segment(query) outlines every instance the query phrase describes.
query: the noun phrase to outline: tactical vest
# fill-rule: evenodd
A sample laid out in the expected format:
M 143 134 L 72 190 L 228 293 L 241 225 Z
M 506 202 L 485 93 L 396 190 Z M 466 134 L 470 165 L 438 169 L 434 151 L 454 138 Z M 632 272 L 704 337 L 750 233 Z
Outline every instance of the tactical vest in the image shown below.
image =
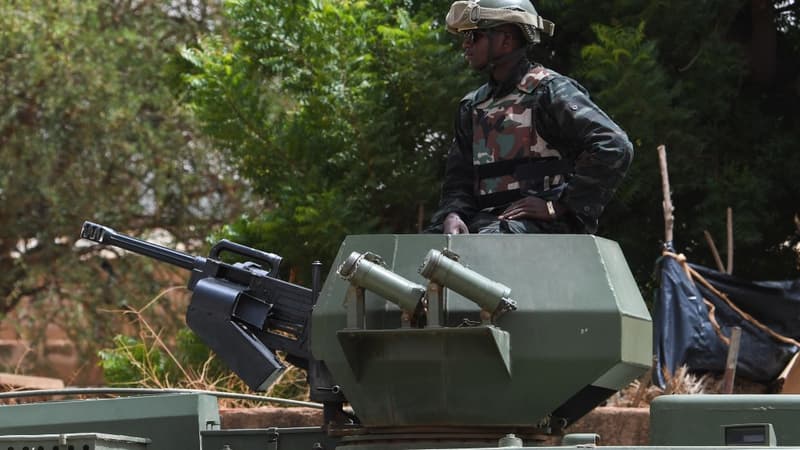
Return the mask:
M 566 175 L 572 172 L 572 164 L 562 158 L 561 152 L 553 148 L 538 134 L 533 112 L 534 91 L 541 81 L 553 74 L 543 67 L 533 67 L 520 81 L 514 91 L 499 99 L 481 93 L 482 89 L 475 93 L 472 116 L 473 134 L 472 153 L 476 184 L 476 196 L 481 209 L 503 206 L 527 195 L 532 195 L 549 190 L 564 183 Z

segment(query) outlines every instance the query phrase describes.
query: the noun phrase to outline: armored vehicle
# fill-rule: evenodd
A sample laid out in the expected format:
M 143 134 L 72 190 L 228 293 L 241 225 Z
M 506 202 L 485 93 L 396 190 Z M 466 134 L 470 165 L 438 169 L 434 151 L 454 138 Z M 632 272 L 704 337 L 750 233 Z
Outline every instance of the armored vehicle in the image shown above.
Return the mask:
M 579 447 L 598 445 L 595 434 L 568 434 L 571 424 L 648 370 L 652 362 L 651 318 L 617 243 L 591 235 L 363 235 L 346 237 L 323 285 L 317 264 L 310 289 L 278 279 L 279 256 L 222 240 L 207 257 L 195 257 L 117 233 L 110 228 L 86 222 L 81 237 L 119 247 L 189 269 L 192 300 L 187 312 L 187 324 L 254 390 L 265 390 L 284 366 L 272 352 L 280 350 L 288 362 L 307 370 L 312 399 L 324 407 L 325 425 L 314 428 L 220 429 L 219 408 L 213 395 L 190 393 L 26 404 L 0 407 L 0 448 L 12 450 L 120 449 L 185 450 L 328 449 L 332 450 L 506 448 L 543 448 L 545 444 Z M 664 447 L 800 446 L 800 432 L 796 431 L 800 398 L 790 396 L 675 396 L 656 399 L 651 408 L 651 444 Z M 234 253 L 240 262 L 223 263 L 221 253 Z

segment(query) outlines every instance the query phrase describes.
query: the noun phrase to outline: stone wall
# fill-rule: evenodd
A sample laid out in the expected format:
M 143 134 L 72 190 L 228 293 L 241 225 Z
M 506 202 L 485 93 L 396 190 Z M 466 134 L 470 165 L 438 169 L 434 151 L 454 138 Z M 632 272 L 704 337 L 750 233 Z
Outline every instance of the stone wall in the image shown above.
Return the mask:
M 0 372 L 21 373 L 61 379 L 66 385 L 77 386 L 97 386 L 103 384 L 102 372 L 95 359 L 90 361 L 81 360 L 75 345 L 58 325 L 49 324 L 46 330 L 46 341 L 36 346 L 32 346 L 20 337 L 18 333 L 8 324 L 1 324 L 0 329 Z

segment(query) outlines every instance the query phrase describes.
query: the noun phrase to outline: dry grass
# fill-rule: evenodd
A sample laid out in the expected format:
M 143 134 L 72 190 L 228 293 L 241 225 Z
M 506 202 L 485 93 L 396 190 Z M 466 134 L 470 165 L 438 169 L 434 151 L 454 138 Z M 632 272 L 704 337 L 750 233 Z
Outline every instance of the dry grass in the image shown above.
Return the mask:
M 663 389 L 651 384 L 651 371 L 639 379 L 635 380 L 627 387 L 615 394 L 607 400 L 607 406 L 624 407 L 638 407 L 645 408 L 649 406 L 653 399 L 662 395 L 687 394 L 718 394 L 722 392 L 723 380 L 721 375 L 707 373 L 700 375 L 692 374 L 686 366 L 681 366 L 672 376 L 666 375 L 666 384 Z M 739 378 L 735 381 L 733 393 L 750 394 L 761 394 L 770 392 L 770 387 L 766 385 Z
M 138 356 L 136 347 L 117 346 L 116 350 L 136 369 L 138 378 L 130 385 L 145 388 L 170 389 L 193 389 L 224 392 L 243 393 L 254 393 L 233 372 L 213 370 L 214 365 L 218 365 L 215 354 L 211 352 L 207 360 L 194 368 L 181 363 L 181 359 L 176 356 L 175 339 L 164 339 L 165 329 L 156 330 L 147 318 L 148 310 L 166 294 L 169 290 L 163 292 L 142 308 L 111 311 L 107 312 L 126 315 L 130 322 L 138 326 L 137 340 L 144 345 L 146 354 L 163 354 L 177 370 L 179 376 L 165 377 L 156 359 L 148 357 L 142 359 L 140 347 Z M 285 362 L 279 353 L 278 356 L 287 368 L 266 392 L 267 396 L 309 401 L 309 390 L 305 377 L 305 372 Z M 263 402 L 233 399 L 220 399 L 220 407 L 246 407 L 265 406 Z

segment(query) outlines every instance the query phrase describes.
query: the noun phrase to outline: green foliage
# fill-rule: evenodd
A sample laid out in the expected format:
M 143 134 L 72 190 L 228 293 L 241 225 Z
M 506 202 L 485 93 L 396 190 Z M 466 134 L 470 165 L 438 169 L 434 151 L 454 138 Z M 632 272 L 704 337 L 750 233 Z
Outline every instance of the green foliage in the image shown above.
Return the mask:
M 222 387 L 230 377 L 230 371 L 212 355 L 210 351 L 190 329 L 182 328 L 177 333 L 174 350 L 167 349 L 160 340 L 146 337 L 136 338 L 119 334 L 113 339 L 114 347 L 102 350 L 98 352 L 105 380 L 110 386 L 167 387 L 185 386 L 189 387 L 201 384 L 206 388 Z
M 180 329 L 172 345 L 168 345 L 156 335 L 152 335 L 150 325 L 145 325 L 138 338 L 121 335 L 114 337 L 114 347 L 102 350 L 98 353 L 105 380 L 110 386 L 153 388 L 182 388 L 227 391 L 245 391 L 249 389 L 237 378 L 230 371 L 192 331 L 187 328 Z M 283 398 L 302 400 L 308 400 L 309 395 L 304 373 L 297 368 L 289 367 L 269 390 L 267 395 Z M 140 324 L 146 324 L 146 320 L 139 314 Z
M 153 374 L 160 379 L 166 378 L 167 367 L 165 363 L 166 359 L 162 353 L 156 349 L 147 347 L 143 342 L 128 336 L 118 335 L 113 339 L 114 348 L 102 350 L 98 353 L 106 382 L 112 386 L 137 386 L 144 383 L 144 374 Z
M 349 233 L 414 231 L 415 208 L 421 204 L 432 212 L 457 99 L 481 81 L 464 70 L 453 40 L 444 32 L 442 21 L 448 4 L 426 1 L 235 1 L 229 3 L 230 35 L 212 36 L 182 54 L 195 67 L 188 77 L 193 107 L 214 139 L 228 149 L 231 160 L 267 199 L 266 213 L 252 214 L 225 229 L 225 233 L 285 254 L 297 265 L 331 257 L 342 236 Z M 746 264 L 736 266 L 749 276 L 791 276 L 788 254 L 776 255 L 774 249 L 791 231 L 798 190 L 790 174 L 798 168 L 791 142 L 797 142 L 798 116 L 792 102 L 798 95 L 797 5 L 778 2 L 773 31 L 777 30 L 776 55 L 778 77 L 771 85 L 753 81 L 747 55 L 753 55 L 750 1 L 679 1 L 623 0 L 601 3 L 541 0 L 535 3 L 541 14 L 557 23 L 557 34 L 536 51 L 543 63 L 586 84 L 595 100 L 628 132 L 638 151 L 629 175 L 602 220 L 600 233 L 621 242 L 641 283 L 646 283 L 663 234 L 663 218 L 656 146 L 667 144 L 676 216 L 676 246 L 698 263 L 710 264 L 710 252 L 697 246 L 704 228 L 721 237 L 727 205 L 734 208 L 737 254 Z
M 176 346 L 177 350 L 176 355 L 179 364 L 190 367 L 201 367 L 208 362 L 211 356 L 211 351 L 189 328 L 181 328 L 176 335 Z M 220 375 L 229 370 L 222 365 L 218 360 L 214 359 L 209 372 L 214 375 Z
M 243 191 L 234 192 L 235 176 L 200 133 L 190 110 L 181 103 L 181 87 L 176 77 L 181 63 L 176 46 L 188 44 L 213 21 L 214 2 L 197 2 L 197 9 L 187 12 L 160 2 L 134 2 L 17 0 L 0 2 L 0 156 L 0 316 L 14 314 L 20 337 L 34 341 L 42 338 L 49 322 L 58 324 L 75 339 L 83 356 L 94 355 L 97 343 L 112 337 L 120 324 L 103 316 L 103 311 L 145 301 L 159 291 L 165 281 L 152 276 L 157 267 L 141 258 L 116 258 L 107 251 L 101 259 L 98 247 L 75 246 L 83 220 L 94 220 L 138 236 L 162 226 L 170 231 L 177 242 L 187 242 L 239 214 L 247 197 Z
M 750 1 L 674 2 L 629 0 L 590 6 L 580 2 L 541 2 L 543 15 L 558 22 L 560 37 L 549 43 L 554 55 L 550 63 L 560 70 L 574 75 L 589 88 L 594 99 L 628 132 L 637 150 L 629 176 L 602 219 L 600 233 L 620 241 L 641 284 L 645 285 L 664 230 L 656 146 L 667 145 L 673 201 L 676 207 L 675 246 L 699 264 L 714 264 L 702 238 L 703 230 L 709 230 L 719 243 L 724 241 L 726 207 L 733 207 L 736 273 L 753 278 L 778 278 L 794 276 L 790 252 L 778 252 L 778 245 L 793 231 L 792 217 L 798 210 L 796 199 L 800 191 L 789 172 L 797 173 L 799 163 L 791 143 L 799 139 L 797 109 L 787 106 L 800 96 L 796 85 L 800 71 L 798 48 L 790 45 L 799 29 L 798 22 L 779 32 L 774 29 L 788 22 L 778 19 L 766 32 L 775 34 L 777 46 L 758 48 L 752 37 Z M 758 52 L 773 52 L 777 66 L 775 79 L 763 83 L 754 78 L 752 65 Z
M 458 52 L 453 52 L 453 39 L 446 37 L 428 16 L 418 17 L 397 1 L 284 1 L 266 2 L 241 0 L 228 3 L 228 17 L 233 25 L 229 40 L 216 35 L 203 40 L 199 48 L 186 48 L 182 55 L 196 67 L 187 78 L 193 107 L 206 126 L 207 133 L 228 150 L 232 161 L 267 200 L 267 212 L 244 219 L 226 229 L 228 236 L 284 254 L 297 267 L 317 258 L 329 261 L 345 234 L 382 231 L 405 232 L 415 230 L 418 205 L 425 205 L 430 212 L 437 200 L 440 172 L 458 98 L 467 90 Z

